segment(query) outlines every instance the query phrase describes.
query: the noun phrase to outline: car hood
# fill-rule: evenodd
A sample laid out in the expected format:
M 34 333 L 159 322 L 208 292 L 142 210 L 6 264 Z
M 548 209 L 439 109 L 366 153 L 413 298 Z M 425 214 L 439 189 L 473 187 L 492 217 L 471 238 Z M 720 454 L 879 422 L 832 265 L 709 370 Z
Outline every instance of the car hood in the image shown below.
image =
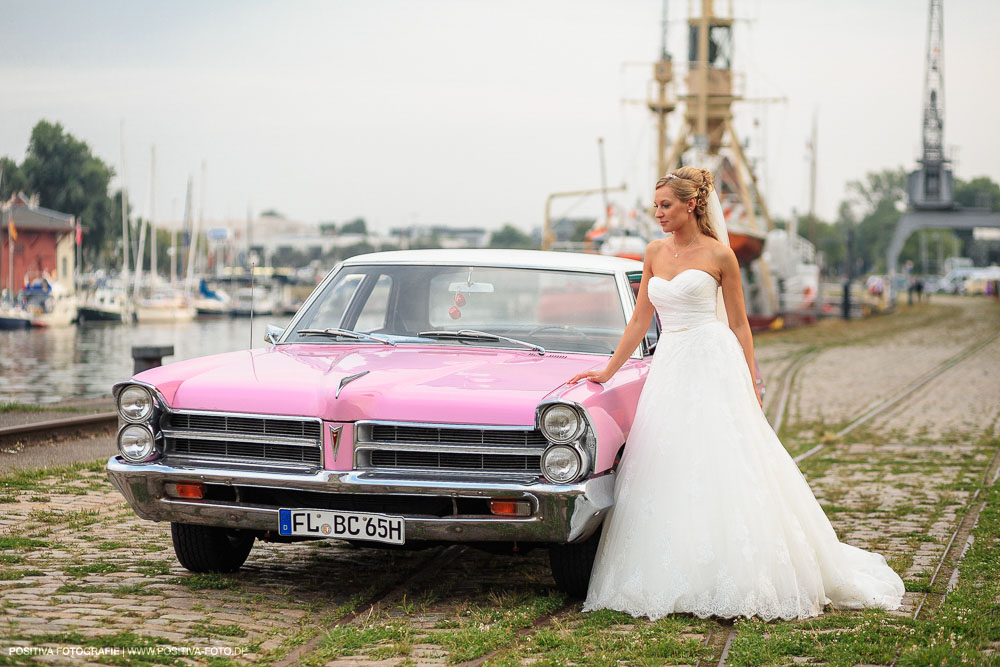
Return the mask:
M 492 349 L 439 346 L 310 345 L 279 345 L 266 350 L 241 351 L 170 364 L 141 373 L 135 378 L 156 386 L 172 409 L 320 417 L 330 421 L 353 421 L 367 419 L 437 423 L 471 423 L 505 425 L 533 425 L 536 404 L 563 386 L 568 379 L 584 369 L 603 368 L 608 358 L 594 355 L 551 353 L 541 356 L 529 350 Z

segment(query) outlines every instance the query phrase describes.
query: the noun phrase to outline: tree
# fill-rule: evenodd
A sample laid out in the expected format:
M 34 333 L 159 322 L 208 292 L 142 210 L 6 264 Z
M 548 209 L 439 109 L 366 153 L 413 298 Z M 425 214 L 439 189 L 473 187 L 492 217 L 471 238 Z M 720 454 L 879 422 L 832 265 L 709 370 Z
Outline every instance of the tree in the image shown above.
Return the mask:
M 27 180 L 23 172 L 14 160 L 5 156 L 0 159 L 0 170 L 2 170 L 2 179 L 0 179 L 0 200 L 5 202 L 14 194 L 20 191 L 24 191 L 29 189 Z
M 88 145 L 65 132 L 61 124 L 42 120 L 33 128 L 26 157 L 20 168 L 31 192 L 38 195 L 40 205 L 54 210 L 73 215 L 88 229 L 83 240 L 83 250 L 86 257 L 94 258 L 114 235 L 111 225 L 111 212 L 112 202 L 108 195 L 109 182 L 114 173 L 113 169 L 91 153 Z
M 492 233 L 490 238 L 489 245 L 490 248 L 510 248 L 533 249 L 535 245 L 531 237 L 510 224 L 505 224 L 501 229 Z
M 902 167 L 867 173 L 866 178 L 848 183 L 849 198 L 841 207 L 838 225 L 854 225 L 854 242 L 850 252 L 856 272 L 885 271 L 887 249 L 901 215 L 901 205 L 905 198 L 906 174 Z
M 342 234 L 367 234 L 366 221 L 362 218 L 357 218 L 341 225 L 340 232 Z
M 994 211 L 1000 211 L 1000 185 L 992 181 L 989 177 L 981 176 L 966 182 L 959 180 L 955 182 L 955 202 L 964 207 L 985 208 Z

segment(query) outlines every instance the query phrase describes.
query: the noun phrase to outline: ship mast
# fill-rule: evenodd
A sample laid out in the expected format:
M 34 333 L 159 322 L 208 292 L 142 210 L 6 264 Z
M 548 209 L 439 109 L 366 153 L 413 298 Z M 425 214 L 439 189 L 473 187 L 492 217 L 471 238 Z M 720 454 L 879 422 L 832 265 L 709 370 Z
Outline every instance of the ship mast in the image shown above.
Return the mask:
M 668 141 L 667 128 L 667 117 L 676 107 L 676 101 L 669 95 L 668 87 L 673 78 L 672 59 L 667 49 L 668 7 L 668 0 L 663 0 L 662 11 L 661 38 L 661 49 L 660 58 L 654 65 L 653 76 L 657 86 L 657 96 L 647 101 L 649 109 L 656 115 L 658 134 L 656 173 L 653 180 L 655 182 L 664 176 L 670 169 L 669 156 L 667 148 Z
M 747 225 L 751 231 L 760 233 L 775 228 L 752 168 L 744 153 L 740 139 L 734 127 L 732 104 L 745 98 L 734 92 L 732 64 L 733 56 L 733 18 L 716 16 L 714 9 L 714 0 L 701 0 L 701 14 L 688 19 L 688 70 L 685 78 L 686 94 L 678 98 L 685 102 L 683 122 L 674 143 L 664 156 L 662 149 L 666 142 L 665 119 L 659 115 L 659 109 L 673 109 L 673 103 L 666 99 L 665 89 L 672 76 L 670 57 L 663 53 L 654 70 L 654 76 L 660 85 L 661 100 L 649 101 L 649 107 L 659 116 L 661 160 L 657 167 L 659 177 L 677 166 L 685 152 L 693 148 L 697 153 L 693 161 L 699 165 L 711 162 L 725 151 L 732 164 L 730 174 L 734 183 L 724 184 L 735 190 L 745 212 Z M 778 311 L 777 297 L 769 269 L 762 258 L 758 263 L 763 290 L 771 312 Z M 757 209 L 763 219 L 763 226 L 757 222 Z M 720 177 L 716 187 L 723 186 Z

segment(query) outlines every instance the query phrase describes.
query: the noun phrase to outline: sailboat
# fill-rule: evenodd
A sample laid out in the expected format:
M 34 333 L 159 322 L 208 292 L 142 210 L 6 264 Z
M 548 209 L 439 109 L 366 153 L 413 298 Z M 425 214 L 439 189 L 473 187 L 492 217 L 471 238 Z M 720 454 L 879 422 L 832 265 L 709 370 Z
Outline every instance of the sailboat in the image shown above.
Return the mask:
M 196 314 L 196 309 L 186 293 L 180 290 L 158 284 L 155 219 L 155 145 L 151 151 L 150 204 L 149 220 L 141 224 L 138 257 L 136 264 L 134 295 L 136 321 L 140 324 L 149 323 L 187 322 L 193 320 Z M 151 238 L 151 252 L 149 284 L 143 286 L 143 262 L 145 239 L 147 227 Z

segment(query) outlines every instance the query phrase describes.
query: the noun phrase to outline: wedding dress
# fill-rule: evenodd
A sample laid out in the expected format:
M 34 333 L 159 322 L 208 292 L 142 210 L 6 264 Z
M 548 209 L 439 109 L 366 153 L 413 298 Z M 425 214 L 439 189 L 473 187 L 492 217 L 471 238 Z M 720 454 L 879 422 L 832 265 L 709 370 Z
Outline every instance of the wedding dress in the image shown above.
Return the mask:
M 826 603 L 838 608 L 898 608 L 904 591 L 903 582 L 880 555 L 840 543 L 827 517 L 798 469 L 761 412 L 742 349 L 734 334 L 716 315 L 717 282 L 711 274 L 690 268 L 670 280 L 652 276 L 646 291 L 660 318 L 662 330 L 616 479 L 614 508 L 604 523 L 584 610 L 608 608 L 655 619 L 678 611 L 717 617 L 806 618 L 820 614 Z

